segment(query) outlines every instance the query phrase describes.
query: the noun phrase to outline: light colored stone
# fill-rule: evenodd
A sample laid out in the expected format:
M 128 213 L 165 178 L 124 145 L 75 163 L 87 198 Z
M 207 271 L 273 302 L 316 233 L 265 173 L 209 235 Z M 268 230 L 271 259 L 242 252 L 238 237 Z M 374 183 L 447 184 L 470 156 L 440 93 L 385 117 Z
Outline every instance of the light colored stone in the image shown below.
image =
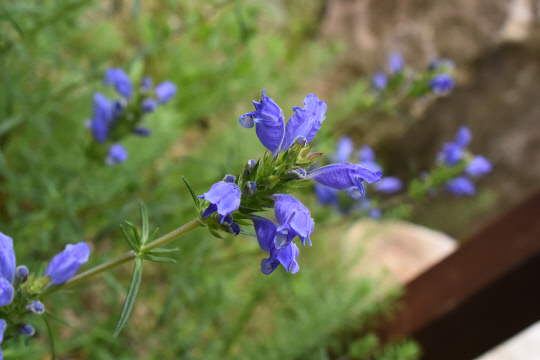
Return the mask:
M 506 341 L 476 359 L 477 360 L 538 360 L 540 357 L 540 322 L 538 322 Z

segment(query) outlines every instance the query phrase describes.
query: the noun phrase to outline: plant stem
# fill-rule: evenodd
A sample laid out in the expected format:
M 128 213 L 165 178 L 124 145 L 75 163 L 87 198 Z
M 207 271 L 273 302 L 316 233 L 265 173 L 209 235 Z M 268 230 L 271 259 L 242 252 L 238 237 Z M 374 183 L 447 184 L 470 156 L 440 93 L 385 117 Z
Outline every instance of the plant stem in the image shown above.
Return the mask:
M 57 291 L 71 287 L 83 282 L 96 275 L 121 265 L 134 259 L 137 255 L 132 249 L 130 251 L 118 257 L 101 264 L 95 267 L 73 277 L 63 284 L 50 286 L 44 290 L 41 294 L 42 299 Z M 168 243 L 199 227 L 203 225 L 200 219 L 196 218 L 173 231 L 145 245 L 140 248 L 140 252 L 148 252 L 158 247 Z

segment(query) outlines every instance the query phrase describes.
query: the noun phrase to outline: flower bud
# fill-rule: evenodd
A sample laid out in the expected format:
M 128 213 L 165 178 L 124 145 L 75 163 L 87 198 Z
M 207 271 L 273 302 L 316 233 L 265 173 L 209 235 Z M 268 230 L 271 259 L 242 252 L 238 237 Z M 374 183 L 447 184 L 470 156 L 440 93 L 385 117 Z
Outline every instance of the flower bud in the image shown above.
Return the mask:
M 222 182 L 223 181 L 227 183 L 235 183 L 236 179 L 237 178 L 233 175 L 228 174 L 223 178 Z
M 74 275 L 83 264 L 87 262 L 90 254 L 90 248 L 85 242 L 80 242 L 74 245 L 70 244 L 66 245 L 65 249 L 54 257 L 49 264 L 45 272 L 45 276 L 50 276 L 50 284 L 60 284 L 64 283 Z
M 26 308 L 29 312 L 40 315 L 44 313 L 45 309 L 44 305 L 41 301 L 35 300 L 30 303 L 31 304 L 26 305 Z
M 18 280 L 22 283 L 26 282 L 28 278 L 29 272 L 29 271 L 26 265 L 21 265 L 16 268 L 15 278 Z
M 35 328 L 32 326 L 28 324 L 24 324 L 19 327 L 19 334 L 22 335 L 30 337 L 34 335 L 35 333 Z
M 294 168 L 296 169 L 291 169 L 287 171 L 287 177 L 293 179 L 300 180 L 298 179 L 303 179 L 306 177 L 306 173 L 305 169 L 301 168 Z
M 246 182 L 242 190 L 242 192 L 245 196 L 249 197 L 253 195 L 253 193 L 257 190 L 257 186 L 255 182 L 253 181 L 250 181 Z

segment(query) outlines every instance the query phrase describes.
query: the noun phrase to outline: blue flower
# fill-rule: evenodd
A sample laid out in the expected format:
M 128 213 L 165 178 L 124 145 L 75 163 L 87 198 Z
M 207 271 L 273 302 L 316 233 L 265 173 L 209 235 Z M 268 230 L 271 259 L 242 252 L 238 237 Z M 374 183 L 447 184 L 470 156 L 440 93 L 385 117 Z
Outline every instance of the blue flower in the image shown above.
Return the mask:
M 16 270 L 15 275 L 16 279 L 22 283 L 26 282 L 28 278 L 29 272 L 29 271 L 26 265 L 21 265 L 16 268 Z
M 147 98 L 142 101 L 141 106 L 142 111 L 146 113 L 149 113 L 154 112 L 158 105 L 158 103 L 155 99 L 151 98 Z
M 148 76 L 146 76 L 142 79 L 140 87 L 140 92 L 143 94 L 145 94 L 151 91 L 153 84 L 152 78 Z
M 60 253 L 53 257 L 46 269 L 45 273 L 50 279 L 49 285 L 56 284 L 60 284 L 64 283 L 74 275 L 83 264 L 87 262 L 90 254 L 90 248 L 85 242 L 80 242 L 74 245 L 70 244 L 66 245 L 65 249 Z
M 358 152 L 358 156 L 359 160 L 358 164 L 362 167 L 366 168 L 374 172 L 382 172 L 382 168 L 375 160 L 375 154 L 372 148 L 367 145 L 363 145 Z
M 377 191 L 386 194 L 390 194 L 392 193 L 399 192 L 403 187 L 402 181 L 399 178 L 395 177 L 389 176 L 383 178 L 378 182 L 374 183 L 373 187 Z
M 455 143 L 451 142 L 443 144 L 443 151 L 439 154 L 439 158 L 447 164 L 451 166 L 455 165 L 460 162 L 463 157 L 463 148 Z
M 377 207 L 373 207 L 370 211 L 368 216 L 374 219 L 380 219 L 382 216 L 382 212 L 381 208 Z
M 226 216 L 234 212 L 239 208 L 241 197 L 241 189 L 233 182 L 220 181 L 212 186 L 209 191 L 198 197 L 210 202 L 210 206 L 203 211 L 201 215 L 205 221 L 215 210 L 221 217 L 220 223 L 222 223 Z
M 0 278 L 0 307 L 3 306 L 10 304 L 13 300 L 14 299 L 15 291 L 13 287 L 11 282 L 10 282 L 4 278 Z
M 109 148 L 108 153 L 106 157 L 105 162 L 108 166 L 114 167 L 118 164 L 125 162 L 128 158 L 128 153 L 126 149 L 120 144 L 114 144 Z
M 388 81 L 387 76 L 384 72 L 380 71 L 378 71 L 373 75 L 372 80 L 373 85 L 376 90 L 381 91 L 385 89 Z
M 333 157 L 333 161 L 339 163 L 344 163 L 349 161 L 350 159 L 351 154 L 354 150 L 354 144 L 352 140 L 347 136 L 343 136 L 338 140 L 337 145 L 337 149 L 336 153 Z
M 445 94 L 451 91 L 455 84 L 455 80 L 448 74 L 442 73 L 436 75 L 432 77 L 429 83 L 429 86 L 432 92 L 436 95 L 440 95 Z
M 458 130 L 456 134 L 455 139 L 454 141 L 456 145 L 462 148 L 466 148 L 469 144 L 472 138 L 472 134 L 469 128 L 465 126 L 461 126 Z
M 0 277 L 8 281 L 9 283 L 13 283 L 16 266 L 16 260 L 14 251 L 13 246 L 13 242 L 12 238 L 0 232 Z
M 365 192 L 361 182 L 365 180 L 369 183 L 380 181 L 382 175 L 381 172 L 374 172 L 358 165 L 347 163 L 343 163 L 341 164 L 333 164 L 322 167 L 311 172 L 305 178 L 313 180 L 323 185 L 339 190 L 343 190 L 347 189 L 352 197 L 356 199 L 362 198 L 365 194 Z
M 173 82 L 169 81 L 165 81 L 155 87 L 154 92 L 160 103 L 165 103 L 169 101 L 177 92 L 177 88 L 175 84 Z
M 301 202 L 291 195 L 281 194 L 275 194 L 272 196 L 275 201 L 274 206 L 276 219 L 281 225 L 275 230 L 279 233 L 287 235 L 286 237 L 276 237 L 275 246 L 276 248 L 281 250 L 286 248 L 291 243 L 292 239 L 298 235 L 305 247 L 306 238 L 311 246 L 311 242 L 309 237 L 314 228 L 314 222 L 310 215 L 310 211 Z
M 283 151 L 289 148 L 295 141 L 299 137 L 309 143 L 314 139 L 324 120 L 327 106 L 324 102 L 319 100 L 317 96 L 313 94 L 308 94 L 303 101 L 304 108 L 296 106 L 293 108 L 295 112 L 288 121 L 286 125 L 285 135 L 280 149 Z
M 110 85 L 114 86 L 115 90 L 122 96 L 129 99 L 132 95 L 133 91 L 133 87 L 131 81 L 129 77 L 122 69 L 118 68 L 109 68 L 106 72 L 104 81 L 105 85 Z
M 475 194 L 476 190 L 475 186 L 472 181 L 465 177 L 459 176 L 447 182 L 446 187 L 447 191 L 455 195 L 462 196 L 471 196 Z
M 240 234 L 241 229 L 238 223 L 233 221 L 233 217 L 230 214 L 225 217 L 221 223 L 227 229 L 226 231 L 236 236 Z M 216 216 L 221 222 L 220 216 L 219 214 L 216 214 Z
M 35 333 L 35 328 L 32 326 L 28 324 L 24 324 L 19 327 L 19 334 L 25 336 L 30 337 L 34 335 Z
M 4 336 L 5 331 L 7 327 L 7 323 L 4 319 L 0 319 L 0 344 L 3 342 Z M 0 350 L 0 360 L 4 359 L 3 358 L 3 354 L 1 348 Z
M 143 127 L 138 127 L 140 128 L 135 128 L 133 131 L 133 133 L 139 136 L 143 137 L 147 137 L 151 135 L 151 130 L 147 128 Z
M 27 310 L 32 313 L 40 315 L 44 313 L 45 309 L 45 308 L 44 304 L 40 301 L 39 300 L 35 300 L 26 306 L 26 310 Z
M 339 204 L 338 191 L 338 190 L 319 184 L 315 184 L 314 189 L 315 194 L 317 199 L 321 204 L 326 205 L 335 205 Z
M 395 52 L 390 55 L 390 56 L 388 60 L 388 64 L 389 70 L 391 74 L 396 74 L 402 71 L 404 66 L 404 60 L 400 53 L 396 52 Z
M 480 155 L 477 155 L 468 163 L 465 172 L 468 175 L 475 177 L 482 176 L 492 171 L 492 164 L 484 157 Z
M 283 140 L 285 128 L 283 114 L 281 110 L 273 100 L 265 95 L 266 88 L 262 92 L 262 100 L 259 102 L 253 101 L 256 110 L 245 114 L 240 117 L 239 120 L 240 125 L 245 128 L 252 128 L 256 123 L 256 134 L 263 145 L 275 155 L 279 150 Z
M 115 114 L 113 102 L 100 93 L 96 92 L 93 97 L 93 115 L 90 121 L 89 127 L 92 133 L 95 140 L 100 143 L 105 141 L 109 134 L 110 127 L 114 122 L 115 118 L 114 117 Z
M 299 266 L 296 261 L 299 255 L 299 248 L 293 243 L 289 243 L 285 248 L 281 249 L 276 248 L 275 244 L 287 242 L 286 235 L 278 231 L 278 225 L 271 221 L 262 217 L 253 215 L 249 217 L 253 222 L 260 248 L 269 253 L 270 257 L 262 260 L 261 265 L 261 272 L 267 276 L 271 273 L 281 264 L 284 266 L 287 272 L 296 273 L 299 271 Z

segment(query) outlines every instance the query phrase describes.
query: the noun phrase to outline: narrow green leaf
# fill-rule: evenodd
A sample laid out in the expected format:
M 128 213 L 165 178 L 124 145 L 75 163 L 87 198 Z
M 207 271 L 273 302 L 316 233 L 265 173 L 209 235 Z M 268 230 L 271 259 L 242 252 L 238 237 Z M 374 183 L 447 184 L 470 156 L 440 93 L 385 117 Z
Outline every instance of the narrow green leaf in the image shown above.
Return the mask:
M 179 250 L 179 248 L 170 248 L 172 249 L 166 248 L 156 248 L 151 251 L 151 253 L 167 253 L 174 252 Z
M 141 201 L 139 201 L 139 205 L 141 218 L 141 241 L 142 245 L 146 244 L 149 238 L 149 223 L 147 210 L 145 204 Z
M 138 245 L 126 231 L 122 225 L 120 225 L 120 228 L 122 232 L 130 247 L 137 253 L 138 253 L 139 249 Z
M 160 228 L 156 228 L 150 235 L 147 241 L 148 242 L 152 241 L 157 233 L 159 229 Z
M 45 310 L 45 314 L 58 322 L 62 324 L 71 328 L 73 328 L 67 321 L 49 311 L 50 310 Z
M 224 239 L 223 238 L 216 230 L 212 229 L 209 226 L 208 229 L 213 236 L 220 239 Z
M 164 263 L 177 263 L 177 261 L 175 259 L 157 256 L 156 256 L 151 253 L 144 253 L 140 255 L 140 256 L 147 260 L 152 261 Z
M 240 232 L 243 234 L 250 236 L 256 237 L 256 233 L 252 231 L 247 229 L 241 228 Z
M 200 200 L 193 189 L 190 184 L 184 176 L 182 176 L 182 178 L 185 184 L 188 188 L 190 192 L 196 207 L 197 211 L 199 211 L 200 204 Z
M 125 222 L 132 230 L 135 238 L 138 244 L 141 244 L 141 236 L 140 236 L 136 225 L 131 222 L 127 220 L 125 220 Z
M 55 360 L 55 348 L 54 335 L 52 332 L 52 330 L 46 316 L 42 316 L 42 318 L 45 324 L 49 336 L 50 346 L 51 356 L 51 360 Z
M 117 337 L 127 322 L 133 308 L 135 301 L 140 285 L 142 277 L 142 269 L 143 259 L 139 257 L 135 258 L 135 263 L 132 280 L 129 289 L 122 311 L 121 316 L 114 334 L 114 337 Z

